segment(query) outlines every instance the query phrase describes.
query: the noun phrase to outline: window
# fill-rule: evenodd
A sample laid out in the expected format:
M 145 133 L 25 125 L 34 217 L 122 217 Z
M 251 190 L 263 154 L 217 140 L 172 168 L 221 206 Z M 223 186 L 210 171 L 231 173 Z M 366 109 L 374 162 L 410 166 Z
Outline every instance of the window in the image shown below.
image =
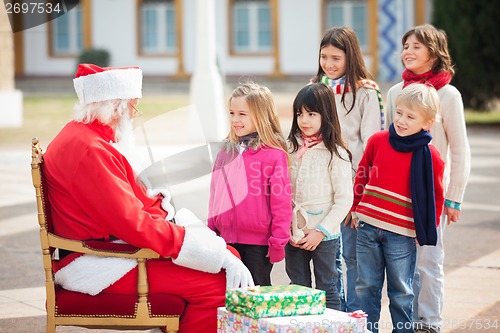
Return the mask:
M 83 33 L 83 14 L 81 6 L 77 5 L 72 9 L 50 22 L 50 35 L 51 53 L 56 56 L 64 56 L 69 55 L 71 56 L 79 54 L 84 48 Z
M 259 0 L 249 1 L 251 0 L 234 0 L 232 8 L 232 48 L 235 53 L 268 53 L 272 51 L 272 24 L 271 11 L 269 1 Z
M 326 15 L 325 22 L 326 26 L 324 30 L 326 30 L 334 26 L 346 26 L 352 28 L 355 32 L 359 40 L 362 52 L 366 52 L 368 49 L 368 23 L 367 6 L 366 1 L 360 0 L 330 0 L 326 2 Z
M 157 54 L 174 53 L 177 51 L 176 14 L 174 0 L 143 0 L 140 7 L 141 53 L 151 55 Z

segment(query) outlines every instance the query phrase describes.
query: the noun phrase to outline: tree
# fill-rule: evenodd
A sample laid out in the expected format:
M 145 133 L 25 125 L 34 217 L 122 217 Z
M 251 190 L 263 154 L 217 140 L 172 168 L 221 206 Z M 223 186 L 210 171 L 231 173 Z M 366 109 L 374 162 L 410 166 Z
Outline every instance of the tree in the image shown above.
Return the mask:
M 433 25 L 445 31 L 448 37 L 448 43 L 452 59 L 455 65 L 456 74 L 452 82 L 462 94 L 464 105 L 477 110 L 488 110 L 492 108 L 494 101 L 500 97 L 500 81 L 498 77 L 500 66 L 500 37 L 497 24 L 500 20 L 500 7 L 496 0 L 456 0 L 452 1 L 446 0 L 433 0 Z

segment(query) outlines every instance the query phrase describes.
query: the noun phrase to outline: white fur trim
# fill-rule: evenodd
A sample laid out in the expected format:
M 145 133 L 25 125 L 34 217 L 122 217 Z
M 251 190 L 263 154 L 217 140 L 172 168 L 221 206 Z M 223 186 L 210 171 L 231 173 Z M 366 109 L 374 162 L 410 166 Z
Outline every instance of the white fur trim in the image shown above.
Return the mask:
M 76 93 L 81 104 L 87 104 L 101 101 L 119 99 L 133 99 L 142 97 L 142 70 L 135 68 L 127 69 L 115 69 L 89 75 L 78 77 L 73 80 Z
M 149 188 L 147 191 L 148 196 L 152 197 L 152 198 L 157 196 L 158 194 L 162 194 L 165 200 L 170 201 L 172 197 L 168 189 L 164 188 L 159 189 L 155 188 Z
M 179 210 L 175 216 L 176 223 L 185 227 L 185 234 L 183 243 L 181 249 L 177 258 L 172 260 L 177 265 L 209 273 L 218 273 L 222 268 L 223 262 L 225 257 L 226 245 L 225 241 L 206 226 L 191 212 L 184 208 Z
M 146 190 L 149 197 L 153 198 L 161 194 L 163 197 L 161 204 L 161 206 L 167 213 L 166 220 L 171 221 L 175 214 L 175 209 L 171 203 L 170 204 L 171 196 L 170 192 L 166 188 L 160 189 L 152 189 L 150 188 Z
M 167 198 L 163 198 L 161 203 L 161 207 L 167 212 L 166 220 L 171 221 L 174 216 L 175 212 L 175 208 L 173 206 Z
M 94 296 L 120 279 L 131 270 L 137 266 L 137 261 L 134 259 L 121 258 L 103 257 L 91 255 L 84 255 L 77 258 L 55 274 L 55 282 L 67 290 L 89 294 Z
M 195 226 L 201 228 L 206 227 L 206 224 L 201 221 L 201 220 L 197 218 L 195 214 L 189 210 L 185 208 L 182 208 L 175 214 L 176 224 L 184 227 L 189 226 Z M 209 229 L 207 228 L 210 231 L 215 235 L 215 233 Z

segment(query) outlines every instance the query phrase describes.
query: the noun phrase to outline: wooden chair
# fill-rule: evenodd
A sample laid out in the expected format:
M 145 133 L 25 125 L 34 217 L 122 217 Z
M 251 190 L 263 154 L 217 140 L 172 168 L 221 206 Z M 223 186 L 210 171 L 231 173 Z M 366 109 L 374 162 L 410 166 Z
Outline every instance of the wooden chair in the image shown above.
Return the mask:
M 53 233 L 47 190 L 44 186 L 43 165 L 43 153 L 37 138 L 32 139 L 32 160 L 31 164 L 33 184 L 35 188 L 43 263 L 45 273 L 46 289 L 47 333 L 54 333 L 57 326 L 77 326 L 89 328 L 103 328 L 121 330 L 150 329 L 156 327 L 160 327 L 168 332 L 179 332 L 179 318 L 185 307 L 185 301 L 178 296 L 161 294 L 148 294 L 148 284 L 145 260 L 159 258 L 159 254 L 149 249 L 143 248 L 137 248 L 128 244 L 115 244 L 113 249 L 104 249 L 100 241 L 78 241 L 62 238 Z M 56 249 L 63 249 L 69 251 L 103 256 L 129 258 L 135 258 L 138 263 L 138 275 L 137 296 L 101 294 L 94 296 L 62 289 L 54 283 L 52 252 Z

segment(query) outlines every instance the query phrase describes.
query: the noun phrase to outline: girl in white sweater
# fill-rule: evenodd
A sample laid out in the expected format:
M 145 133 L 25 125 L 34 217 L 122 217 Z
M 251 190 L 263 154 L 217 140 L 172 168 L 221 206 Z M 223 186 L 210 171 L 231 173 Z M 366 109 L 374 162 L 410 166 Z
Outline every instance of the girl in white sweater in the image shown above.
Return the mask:
M 345 27 L 335 27 L 328 30 L 324 35 L 321 41 L 319 51 L 319 62 L 317 74 L 312 78 L 310 82 L 322 82 L 330 86 L 335 95 L 336 110 L 342 130 L 342 136 L 352 154 L 353 171 L 356 172 L 369 138 L 373 134 L 384 129 L 384 118 L 382 102 L 382 98 L 377 84 L 371 80 L 371 76 L 365 66 L 359 42 L 355 33 L 352 29 Z M 351 216 L 349 213 L 341 227 L 342 239 L 342 253 L 346 266 L 346 299 L 342 309 L 351 312 L 360 309 L 356 295 L 355 288 L 357 277 L 357 264 L 356 247 L 357 231 L 351 221 Z M 342 274 L 342 264 L 339 257 L 337 263 L 338 274 Z M 343 294 L 342 279 L 340 275 L 340 283 L 341 302 L 343 302 Z
M 338 289 L 338 273 L 335 263 L 336 257 L 340 249 L 340 225 L 351 207 L 353 200 L 353 192 L 351 155 L 341 136 L 340 125 L 336 111 L 333 91 L 322 83 L 314 83 L 303 88 L 295 98 L 293 106 L 294 117 L 288 138 L 290 149 L 290 175 L 293 199 L 292 238 L 285 248 L 286 271 L 292 283 L 310 287 L 312 283 L 310 267 L 310 261 L 313 261 L 316 288 L 326 291 L 326 304 L 328 308 L 340 309 L 340 301 Z

